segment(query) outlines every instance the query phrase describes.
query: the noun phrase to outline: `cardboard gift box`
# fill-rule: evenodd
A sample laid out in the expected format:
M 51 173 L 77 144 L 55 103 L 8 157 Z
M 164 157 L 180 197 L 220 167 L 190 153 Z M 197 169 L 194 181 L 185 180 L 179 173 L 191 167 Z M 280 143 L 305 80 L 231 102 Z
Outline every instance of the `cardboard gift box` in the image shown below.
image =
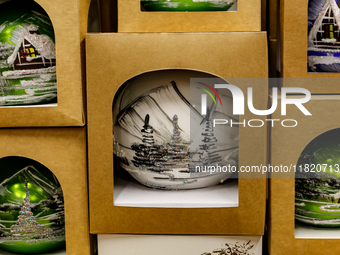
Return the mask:
M 34 239 L 25 241 L 27 245 L 25 253 L 32 247 L 32 254 L 44 252 L 39 245 L 42 242 L 47 242 L 46 246 L 51 246 L 61 241 L 66 234 L 66 251 L 62 249 L 58 254 L 91 254 L 88 221 L 87 165 L 86 158 L 86 128 L 34 128 L 29 129 L 0 129 L 0 136 L 0 164 L 1 172 L 0 176 L 2 193 L 0 205 L 1 222 L 0 227 L 1 237 L 0 252 L 7 254 L 4 250 L 21 253 L 5 246 L 9 233 L 13 233 L 14 239 L 21 234 L 21 230 L 16 229 L 16 224 L 22 228 L 26 228 L 14 211 L 21 210 L 21 217 L 32 223 L 30 231 L 26 231 L 26 237 L 30 232 L 34 233 Z M 12 240 L 11 246 L 21 249 L 22 241 L 17 244 Z M 9 213 L 14 214 L 13 218 L 8 218 Z M 31 210 L 35 218 L 29 215 Z M 47 239 L 44 232 L 48 232 Z M 10 202 L 6 202 L 8 198 Z
M 98 235 L 98 254 L 101 255 L 111 254 L 113 250 L 118 253 L 131 254 L 157 254 L 161 251 L 166 254 L 211 254 L 218 251 L 221 253 L 224 251 L 229 251 L 241 254 L 245 254 L 262 255 L 262 236 L 204 236 L 200 235 L 196 236 L 159 235 L 131 235 L 109 234 Z M 168 247 L 165 250 L 164 247 Z
M 87 18 L 90 4 L 90 0 L 75 0 L 57 3 L 44 0 L 35 1 L 45 10 L 53 25 L 55 35 L 56 61 L 57 99 L 57 103 L 42 105 L 6 106 L 0 108 L 0 127 L 27 127 L 70 126 L 83 126 L 85 122 L 85 115 L 84 111 L 85 101 L 84 102 L 85 89 L 84 80 L 85 82 L 84 62 L 85 58 L 84 53 L 84 45 L 85 34 L 87 30 Z
M 328 96 L 312 96 L 311 100 L 303 105 L 312 115 L 305 115 L 294 105 L 287 105 L 287 119 L 293 119 L 297 121 L 297 126 L 288 128 L 281 125 L 274 126 L 271 131 L 271 166 L 276 166 L 291 167 L 291 171 L 284 173 L 281 171 L 271 173 L 269 196 L 269 205 L 268 236 L 269 254 L 274 255 L 285 254 L 289 253 L 296 254 L 315 254 L 336 253 L 339 248 L 338 236 L 338 228 L 324 227 L 302 223 L 295 219 L 299 209 L 303 208 L 308 201 L 295 201 L 299 191 L 295 191 L 295 176 L 300 170 L 301 166 L 299 162 L 304 159 L 303 152 L 307 146 L 316 138 L 328 131 L 339 128 L 339 118 L 334 113 L 334 109 L 340 108 L 340 96 L 330 95 Z M 272 116 L 273 119 L 283 119 L 278 109 Z M 321 170 L 321 165 L 316 163 L 315 172 Z M 294 166 L 296 166 L 296 174 L 294 171 Z M 332 158 L 332 153 L 327 156 Z M 334 135 L 331 139 L 337 139 Z M 308 215 L 312 212 L 308 211 L 306 215 Z M 311 155 L 317 153 L 315 150 Z M 320 202 L 318 207 L 322 205 Z M 314 222 L 318 222 L 317 218 Z
M 266 187 L 266 180 L 255 172 L 251 179 L 240 173 L 238 183 L 232 180 L 228 186 L 219 185 L 204 189 L 173 191 L 158 190 L 147 188 L 137 182 L 124 179 L 124 171 L 120 172 L 119 161 L 114 160 L 113 127 L 113 101 L 122 89 L 124 83 L 137 75 L 153 73 L 166 70 L 193 70 L 224 77 L 230 82 L 234 82 L 246 95 L 247 87 L 253 87 L 254 103 L 257 109 L 267 109 L 268 85 L 266 77 L 268 73 L 266 35 L 263 31 L 252 33 L 173 33 L 151 34 L 146 33 L 88 34 L 86 39 L 87 53 L 88 131 L 90 204 L 90 231 L 95 234 L 110 233 L 171 234 L 227 234 L 262 235 L 264 230 Z M 245 126 L 240 128 L 239 149 L 239 164 L 246 166 L 266 164 L 266 153 L 267 129 L 265 125 L 257 129 Z M 245 123 L 251 118 L 264 120 L 263 116 L 256 116 L 246 110 L 245 115 L 240 117 L 240 122 Z M 227 206 L 223 203 L 230 190 L 233 198 Z M 201 220 L 201 215 L 209 215 L 208 220 Z M 135 90 L 145 89 L 141 86 Z M 258 76 L 259 80 L 251 79 Z M 144 81 L 146 87 L 148 82 Z
M 141 0 L 118 0 L 118 32 L 212 32 L 235 31 L 261 31 L 261 0 L 251 0 L 246 2 L 243 0 L 238 0 L 236 5 L 237 11 L 214 11 L 204 12 L 206 11 L 189 12 L 181 11 L 183 12 L 143 11 L 141 9 Z
M 280 39 L 280 51 L 281 77 L 285 78 L 340 78 L 340 73 L 332 72 L 309 72 L 308 69 L 307 57 L 308 41 L 308 1 L 302 1 L 282 0 L 280 3 Z M 318 94 L 338 94 L 340 91 L 340 87 L 337 83 L 333 83 L 326 79 L 320 83 L 321 79 L 311 80 L 306 84 L 301 85 L 297 79 L 295 83 L 283 81 L 282 87 L 283 86 L 303 87 L 308 89 L 311 93 Z

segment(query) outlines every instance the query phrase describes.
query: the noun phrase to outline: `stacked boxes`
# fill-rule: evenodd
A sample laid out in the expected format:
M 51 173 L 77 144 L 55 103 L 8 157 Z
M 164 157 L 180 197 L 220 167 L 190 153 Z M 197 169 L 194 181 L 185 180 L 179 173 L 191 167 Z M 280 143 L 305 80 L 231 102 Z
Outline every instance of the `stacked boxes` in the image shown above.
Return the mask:
M 269 248 L 270 254 L 276 255 L 288 252 L 302 254 L 334 253 L 338 248 L 337 242 L 338 234 L 337 236 L 338 229 L 333 227 L 325 227 L 320 219 L 314 215 L 312 209 L 307 213 L 298 221 L 299 210 L 305 210 L 305 207 L 315 199 L 312 195 L 301 199 L 299 194 L 305 194 L 300 190 L 296 190 L 298 181 L 302 181 L 305 179 L 295 179 L 295 175 L 298 177 L 304 173 L 319 173 L 328 169 L 332 163 L 326 160 L 337 155 L 332 154 L 330 140 L 337 141 L 336 133 L 339 126 L 337 118 L 333 113 L 331 109 L 336 109 L 340 103 L 340 97 L 336 95 L 332 96 L 320 96 L 314 95 L 308 103 L 303 105 L 313 116 L 304 115 L 295 105 L 287 105 L 287 113 L 290 118 L 297 120 L 298 124 L 293 128 L 286 128 L 279 126 L 272 128 L 271 157 L 271 162 L 273 166 L 296 166 L 296 170 L 291 171 L 283 174 L 273 173 L 270 182 L 270 205 L 269 228 Z M 314 147 L 313 153 L 321 160 L 310 163 L 302 163 L 301 159 L 307 155 L 304 151 L 310 143 L 315 145 L 315 141 L 318 137 L 327 142 L 329 151 L 324 154 L 321 147 Z M 326 200 L 323 202 L 315 202 L 318 207 L 331 202 Z M 328 131 L 332 132 L 331 137 L 327 140 L 325 136 Z M 309 192 L 313 192 L 318 186 L 313 186 Z M 272 118 L 279 118 L 279 111 Z M 310 223 L 307 217 L 315 217 Z M 321 164 L 328 164 L 327 169 Z M 332 212 L 336 218 L 336 211 Z M 323 211 L 325 219 L 328 218 Z M 334 168 L 334 174 L 338 171 Z M 294 95 L 289 98 L 294 99 Z
M 26 14 L 16 20 L 10 20 L 2 24 L 0 33 L 7 30 L 9 25 L 23 22 L 12 32 L 11 43 L 16 43 L 15 38 L 19 38 L 18 44 L 14 47 L 9 43 L 1 45 L 1 50 L 5 49 L 4 45 L 13 48 L 14 56 L 19 62 L 13 62 L 13 70 L 1 71 L 1 78 L 0 139 L 1 154 L 0 159 L 0 253 L 31 254 L 56 252 L 60 254 L 74 255 L 79 254 L 91 254 L 88 213 L 87 164 L 85 114 L 85 82 L 84 44 L 87 27 L 87 18 L 90 0 L 73 0 L 65 2 L 56 2 L 38 0 L 24 2 L 8 1 L 0 5 L 0 10 L 9 4 L 14 6 L 9 15 L 16 12 L 19 6 L 30 11 L 31 5 L 38 5 L 45 11 L 53 26 L 54 38 L 46 36 L 45 25 L 49 22 L 42 12 L 32 12 L 35 19 L 27 18 Z M 35 93 L 43 83 L 51 79 L 50 73 L 55 77 L 56 99 L 53 104 L 37 104 L 28 100 L 24 105 L 15 100 L 26 97 L 13 94 L 12 88 L 6 87 L 16 79 L 15 74 L 28 75 L 16 86 L 26 86 L 27 98 Z M 31 62 L 33 66 L 41 59 L 44 65 L 42 69 L 27 67 Z M 1 68 L 11 60 L 1 58 Z M 52 51 L 47 51 L 45 45 Z M 9 100 L 7 105 L 3 102 Z M 39 24 L 33 23 L 37 20 Z
M 287 118 L 296 120 L 296 126 L 291 128 L 276 126 L 271 129 L 271 165 L 276 166 L 282 166 L 291 167 L 291 171 L 282 174 L 273 173 L 270 182 L 270 206 L 268 228 L 269 251 L 271 255 L 291 253 L 304 254 L 336 253 L 338 248 L 337 244 L 338 232 L 338 208 L 337 204 L 338 178 L 337 171 L 338 161 L 337 150 L 339 126 L 336 112 L 340 105 L 337 65 L 338 37 L 337 18 L 338 6 L 336 1 L 299 1 L 281 0 L 280 7 L 280 49 L 282 88 L 305 88 L 311 93 L 311 100 L 307 99 L 300 109 L 294 105 L 287 105 Z M 307 93 L 299 89 L 289 95 L 289 100 L 295 100 L 302 97 L 296 94 Z M 273 114 L 272 119 L 281 117 L 279 110 Z M 303 106 L 311 115 L 302 112 Z
M 160 130 L 169 129 L 168 133 L 176 132 L 177 117 L 167 113 L 174 111 L 184 97 L 192 108 L 193 99 L 181 84 L 190 84 L 190 78 L 218 78 L 236 86 L 246 97 L 248 86 L 253 88 L 254 104 L 257 109 L 266 109 L 268 101 L 268 82 L 257 78 L 266 78 L 268 74 L 266 33 L 261 31 L 261 1 L 243 3 L 238 0 L 236 12 L 150 12 L 141 10 L 141 1 L 118 1 L 118 33 L 110 34 L 89 34 L 86 39 L 87 71 L 88 133 L 90 202 L 90 234 L 98 234 L 99 242 L 99 255 L 114 250 L 118 252 L 129 242 L 140 243 L 139 249 L 123 250 L 130 254 L 152 252 L 155 243 L 167 245 L 171 240 L 188 250 L 202 241 L 207 239 L 226 248 L 225 243 L 239 241 L 247 248 L 253 244 L 257 247 L 251 251 L 261 254 L 261 237 L 264 232 L 266 189 L 266 181 L 261 174 L 248 175 L 240 173 L 238 180 L 228 179 L 226 183 L 206 188 L 182 190 L 186 185 L 190 186 L 191 178 L 182 179 L 170 176 L 165 178 L 155 170 L 165 164 L 166 156 L 150 170 L 145 171 L 146 163 L 142 164 L 143 155 L 148 158 L 150 154 L 142 154 L 137 149 L 147 145 L 161 148 L 155 137 L 159 139 Z M 247 123 L 252 119 L 265 122 L 264 116 L 256 116 L 246 109 L 244 115 L 239 116 L 238 164 L 243 166 L 262 165 L 267 164 L 267 125 L 252 129 Z M 157 110 L 167 104 L 168 97 L 161 97 L 165 87 L 171 92 L 173 88 L 181 96 L 156 115 Z M 180 181 L 179 185 L 161 186 L 160 182 L 151 183 L 143 180 L 150 172 L 157 175 L 154 180 Z M 180 133 L 184 137 L 186 133 L 180 113 L 175 112 L 178 117 Z M 154 106 L 150 107 L 143 102 L 151 96 L 163 98 L 154 104 L 153 98 L 149 103 Z M 165 189 L 179 189 L 174 191 L 151 189 L 150 186 Z M 142 182 L 144 186 L 129 176 L 125 170 Z M 203 252 L 211 252 L 215 249 L 207 246 L 206 250 L 199 248 Z M 169 121 L 174 123 L 174 131 L 166 125 Z M 155 118 L 163 115 L 167 117 L 156 123 Z M 189 240 L 186 244 L 180 244 L 180 240 Z M 175 246 L 168 252 L 177 252 Z M 125 125 L 123 131 L 116 127 Z M 143 144 L 138 144 L 143 134 Z M 238 235 L 251 236 L 243 238 Z

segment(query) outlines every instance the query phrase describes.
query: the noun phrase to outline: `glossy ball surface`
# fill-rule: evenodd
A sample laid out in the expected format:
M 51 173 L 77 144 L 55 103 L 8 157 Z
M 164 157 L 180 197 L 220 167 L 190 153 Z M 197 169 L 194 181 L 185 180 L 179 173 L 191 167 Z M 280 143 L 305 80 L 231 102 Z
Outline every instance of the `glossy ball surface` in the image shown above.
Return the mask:
M 340 200 L 340 129 L 334 129 L 318 136 L 308 144 L 302 153 L 297 164 L 297 169 L 295 187 L 295 215 L 297 220 L 309 224 L 317 226 L 336 227 L 340 226 L 340 208 L 339 204 Z
M 209 114 L 201 115 L 201 96 L 206 93 L 201 89 L 209 89 L 202 83 L 196 83 L 191 87 L 189 78 L 198 78 L 207 79 L 211 87 L 216 83 L 227 82 L 211 75 L 189 70 L 165 70 L 146 73 L 138 76 L 125 83 L 121 91 L 116 96 L 113 108 L 113 124 L 115 153 L 121 160 L 120 165 L 132 175 L 137 181 L 146 186 L 159 189 L 192 189 L 206 187 L 218 184 L 229 178 L 232 172 L 222 171 L 210 172 L 203 168 L 198 168 L 194 166 L 233 166 L 236 170 L 238 163 L 238 139 L 239 131 L 237 126 L 220 125 L 212 126 L 212 118 L 237 119 L 232 113 L 232 99 L 229 90 L 218 91 L 223 105 L 216 99 L 216 104 L 208 101 Z
M 54 31 L 51 21 L 45 12 L 35 1 L 29 0 L 13 0 L 0 4 L 0 106 L 31 105 L 37 104 L 56 103 L 57 99 L 56 66 L 56 57 Z
M 142 10 L 149 11 L 169 12 L 173 11 L 180 12 L 196 12 L 223 11 L 227 11 L 234 5 L 234 1 L 227 1 L 219 0 L 221 1 L 211 0 L 204 1 L 182 0 L 177 0 L 163 1 L 165 0 L 156 1 L 150 0 L 152 1 L 141 1 Z
M 63 193 L 59 183 L 56 178 L 47 168 L 35 161 L 21 157 L 5 157 L 0 160 L 0 168 L 7 170 L 0 175 L 0 254 L 6 251 L 18 254 L 35 254 L 49 252 L 59 250 L 65 248 L 65 219 Z

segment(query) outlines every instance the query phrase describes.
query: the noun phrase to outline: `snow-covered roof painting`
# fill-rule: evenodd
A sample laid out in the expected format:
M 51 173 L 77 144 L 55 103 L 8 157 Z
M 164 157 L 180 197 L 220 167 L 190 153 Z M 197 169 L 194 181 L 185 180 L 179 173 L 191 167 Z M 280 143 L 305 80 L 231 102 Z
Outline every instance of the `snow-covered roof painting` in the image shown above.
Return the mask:
M 17 0 L 4 3 L 0 3 L 0 107 L 5 106 L 35 105 L 46 104 L 53 104 L 57 103 L 57 90 L 56 57 L 55 37 L 53 25 L 48 15 L 40 5 L 34 1 L 30 0 Z
M 310 0 L 308 8 L 308 63 L 309 71 L 318 72 L 340 72 L 340 67 L 339 63 L 340 51 L 340 10 L 336 0 Z
M 333 22 L 340 26 L 340 11 L 335 0 L 321 0 L 321 2 L 325 1 L 325 2 L 320 11 L 309 33 L 309 40 L 311 41 L 315 39 L 317 33 L 322 25 L 323 19 L 328 17 L 325 16 L 330 13 L 331 10 L 333 13 L 334 20 Z M 318 9 L 316 7 L 320 7 L 320 5 L 315 5 L 315 9 L 314 7 L 311 3 L 310 7 L 311 11 L 310 12 L 312 16 Z
M 21 43 L 25 40 L 27 40 L 30 44 L 34 46 L 39 53 L 40 56 L 45 58 L 48 59 L 55 59 L 56 55 L 55 50 L 55 45 L 53 41 L 46 35 L 40 35 L 35 33 L 31 34 L 31 31 L 38 31 L 38 26 L 34 25 L 31 25 L 26 28 L 19 28 L 17 32 L 13 31 L 13 34 L 19 37 L 19 42 L 16 46 L 13 52 L 7 60 L 7 63 L 10 65 L 14 64 L 18 52 L 21 46 Z

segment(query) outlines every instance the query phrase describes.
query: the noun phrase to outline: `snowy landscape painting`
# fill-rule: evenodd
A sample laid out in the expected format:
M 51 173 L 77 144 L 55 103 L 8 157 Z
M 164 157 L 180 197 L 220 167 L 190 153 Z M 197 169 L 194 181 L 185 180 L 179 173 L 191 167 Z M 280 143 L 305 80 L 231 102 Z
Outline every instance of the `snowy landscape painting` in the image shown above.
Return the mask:
M 56 60 L 56 53 L 54 31 L 51 21 L 47 15 L 35 1 L 23 1 L 10 1 L 0 5 L 0 106 L 32 105 L 39 104 L 51 104 L 57 102 Z
M 298 222 L 319 228 L 339 228 L 340 226 L 340 165 L 340 129 L 333 129 L 322 134 L 312 140 L 305 148 L 302 152 L 297 163 L 297 167 L 295 185 L 295 218 Z M 307 170 L 309 166 L 310 171 Z
M 230 166 L 236 168 L 238 163 L 238 143 L 239 131 L 238 126 L 219 125 L 215 127 L 211 124 L 213 118 L 238 120 L 238 116 L 232 116 L 232 97 L 224 92 L 220 91 L 220 96 L 223 106 L 212 103 L 205 117 L 196 109 L 200 109 L 199 103 L 190 97 L 190 78 L 201 74 L 190 71 L 182 71 L 165 70 L 156 74 L 152 73 L 142 75 L 128 82 L 124 90 L 116 101 L 114 108 L 114 153 L 121 159 L 119 164 L 139 182 L 145 186 L 153 188 L 170 190 L 202 188 L 222 183 L 230 177 L 231 172 L 214 171 L 204 171 L 207 167 Z M 149 85 L 150 91 L 136 93 L 142 86 L 145 90 Z M 200 101 L 201 91 L 197 89 L 195 84 L 194 90 L 198 92 L 198 101 Z M 136 96 L 132 101 L 126 100 L 132 98 L 133 92 Z
M 53 252 L 60 250 L 65 249 L 65 218 L 63 193 L 57 178 L 45 167 L 39 163 L 30 159 L 19 157 L 5 157 L 0 160 L 0 253 L 4 251 L 16 254 L 37 254 Z
M 340 53 L 339 47 L 340 43 L 340 17 L 339 15 L 340 11 L 337 0 L 309 0 L 308 7 L 308 70 L 311 72 L 340 72 L 340 67 L 339 63 Z

